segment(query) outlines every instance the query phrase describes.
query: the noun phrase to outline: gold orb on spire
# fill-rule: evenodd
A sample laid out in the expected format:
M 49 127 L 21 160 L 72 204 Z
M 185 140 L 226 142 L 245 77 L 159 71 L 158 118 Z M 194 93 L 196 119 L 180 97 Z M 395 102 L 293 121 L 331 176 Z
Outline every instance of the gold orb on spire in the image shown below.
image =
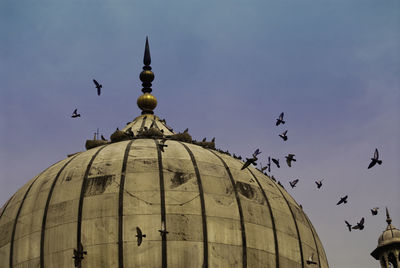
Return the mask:
M 147 113 L 153 114 L 153 110 L 156 108 L 157 104 L 157 99 L 152 94 L 148 93 L 144 93 L 143 95 L 139 96 L 138 100 L 137 98 L 137 103 L 138 107 L 142 110 L 142 114 L 149 114 Z

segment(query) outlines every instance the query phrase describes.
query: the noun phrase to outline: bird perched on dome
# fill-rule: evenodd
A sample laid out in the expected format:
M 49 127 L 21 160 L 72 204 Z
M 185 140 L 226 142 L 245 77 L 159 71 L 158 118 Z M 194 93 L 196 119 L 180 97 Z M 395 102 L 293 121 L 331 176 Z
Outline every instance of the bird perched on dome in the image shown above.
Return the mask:
M 372 159 L 371 157 L 371 162 L 368 167 L 368 169 L 372 168 L 377 162 L 380 166 L 382 164 L 382 160 L 379 160 L 379 153 L 377 149 L 375 149 L 374 155 Z
M 297 160 L 293 157 L 296 155 L 292 154 L 287 154 L 289 155 L 285 156 L 287 165 L 290 167 L 291 167 L 291 163 L 292 161 L 296 161 Z
M 285 124 L 285 123 L 284 119 L 283 121 L 284 113 L 282 112 L 279 117 L 276 122 L 276 126 L 280 125 L 281 124 Z
M 308 265 L 313 264 L 317 264 L 317 262 L 313 260 L 314 254 L 313 252 L 311 256 L 309 256 L 309 257 L 306 261 L 306 262 Z

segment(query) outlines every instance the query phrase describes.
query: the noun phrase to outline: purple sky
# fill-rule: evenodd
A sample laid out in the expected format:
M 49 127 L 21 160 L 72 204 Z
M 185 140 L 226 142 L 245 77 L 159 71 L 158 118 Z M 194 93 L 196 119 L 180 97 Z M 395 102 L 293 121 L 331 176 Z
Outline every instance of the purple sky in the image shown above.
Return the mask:
M 303 207 L 318 232 L 328 256 L 330 268 L 373 268 L 379 265 L 369 254 L 376 246 L 378 237 L 386 226 L 383 207 L 388 206 L 395 226 L 400 227 L 400 2 L 396 0 L 344 0 L 192 1 L 163 1 L 85 0 L 79 1 L 21 0 L 17 1 L 3 0 L 0 4 L 0 110 L 0 205 L 4 204 L 8 198 L 30 179 L 50 165 L 72 153 L 84 150 L 85 140 L 92 137 L 97 128 L 107 138 L 117 127 L 121 127 L 141 113 L 135 104 L 141 88 L 138 76 L 141 70 L 145 36 L 149 35 L 153 71 L 156 77 L 152 87 L 159 104 L 155 112 L 177 131 L 187 128 L 195 139 L 216 137 L 216 146 L 247 157 L 257 148 L 261 149 L 260 159 L 263 164 L 269 155 L 280 158 L 283 163 L 286 153 L 294 153 L 298 161 L 289 169 L 284 163 L 281 169 L 271 171 Z M 366 221 L 365 231 L 347 233 L 344 219 L 354 223 L 364 216 Z M 375 148 L 379 149 L 384 165 L 366 170 Z M 283 126 L 275 127 L 275 118 L 284 110 L 287 123 Z M 94 77 L 104 85 L 102 96 L 98 97 L 92 81 Z M 349 194 L 349 204 L 336 207 L 339 196 Z M 288 188 L 288 181 L 297 178 L 301 179 L 294 191 Z M 288 128 L 288 142 L 283 142 L 277 135 Z M 381 208 L 378 216 L 372 217 L 368 209 L 377 206 Z M 314 180 L 324 178 L 324 186 L 316 191 Z M 83 116 L 72 120 L 70 115 L 76 107 Z

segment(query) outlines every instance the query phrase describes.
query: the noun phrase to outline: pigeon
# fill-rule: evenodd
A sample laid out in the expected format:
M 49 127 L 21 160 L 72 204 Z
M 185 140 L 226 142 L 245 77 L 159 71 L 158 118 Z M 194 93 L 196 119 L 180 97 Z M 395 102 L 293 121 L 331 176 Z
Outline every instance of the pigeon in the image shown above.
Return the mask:
M 279 134 L 279 138 L 280 137 L 285 141 L 287 141 L 288 138 L 286 134 L 287 134 L 288 130 L 285 131 L 281 134 Z
M 352 225 L 348 222 L 345 220 L 345 222 L 349 231 L 351 232 L 351 229 Z
M 129 136 L 129 137 L 133 139 L 134 138 L 134 134 L 131 128 L 128 128 L 125 132 L 125 134 Z
M 272 158 L 272 162 L 279 168 L 280 168 L 279 159 L 276 159 Z
M 205 137 L 202 141 L 202 142 L 206 142 L 206 138 Z
M 363 230 L 364 228 L 364 217 L 360 220 L 361 221 L 356 224 L 358 225 L 353 226 L 352 229 L 356 229 Z
M 371 157 L 371 162 L 368 167 L 368 169 L 372 168 L 377 162 L 380 166 L 382 164 L 382 160 L 379 160 L 379 153 L 377 149 L 375 149 L 374 155 L 372 159 Z
M 146 234 L 143 234 L 140 228 L 138 227 L 136 227 L 137 233 L 136 238 L 137 236 L 137 245 L 140 246 L 144 237 L 146 237 Z
M 315 181 L 316 184 L 318 189 L 320 189 L 322 186 L 322 181 L 324 180 L 318 180 L 320 181 Z
M 188 133 L 188 128 L 187 128 L 182 132 L 184 133 Z
M 376 207 L 372 209 L 371 208 L 371 212 L 373 216 L 377 215 L 378 213 L 378 209 L 380 208 Z
M 271 178 L 273 181 L 276 181 L 275 177 L 272 175 Z
M 309 256 L 309 257 L 306 261 L 307 264 L 317 264 L 317 262 L 313 260 L 314 253 L 313 252 L 311 256 Z
M 289 183 L 292 188 L 294 188 L 299 181 L 299 179 L 296 179 L 290 182 Z
M 254 157 L 258 157 L 256 156 L 258 155 L 262 152 L 258 149 L 256 149 L 252 156 Z
M 291 163 L 292 161 L 296 161 L 296 159 L 294 159 L 294 156 L 296 155 L 292 154 L 288 154 L 288 156 L 285 156 L 287 165 L 290 167 L 291 167 Z
M 254 157 L 250 158 L 246 158 L 246 162 L 243 165 L 241 169 L 242 170 L 246 168 L 251 164 L 256 165 L 256 161 L 259 159 L 257 157 Z
M 284 113 L 282 112 L 279 117 L 276 122 L 276 126 L 278 126 L 280 124 L 285 124 L 285 123 L 284 119 L 283 121 Z
M 101 139 L 104 141 L 106 141 L 105 137 L 102 135 L 101 134 Z
M 213 143 L 215 143 L 215 137 L 213 137 L 211 141 Z
M 281 181 L 278 181 L 278 185 L 279 185 L 283 188 L 285 187 L 279 182 Z
M 341 197 L 339 201 L 336 205 L 339 205 L 343 203 L 346 204 L 347 202 L 348 195 L 347 195 L 343 197 Z
M 268 166 L 267 164 L 264 168 L 261 164 L 261 170 L 260 168 L 261 172 L 262 172 L 266 170 L 267 168 L 268 170 Z
M 72 116 L 70 117 L 74 118 L 82 116 L 81 115 L 77 113 L 77 109 L 76 108 L 73 112 Z
M 93 81 L 95 85 L 95 86 L 97 89 L 97 95 L 100 96 L 101 92 L 102 85 L 98 83 L 94 78 Z
M 159 144 L 158 145 L 162 153 L 163 151 L 164 153 L 164 147 L 168 147 L 168 145 L 165 145 L 166 139 L 167 138 L 163 138 Z

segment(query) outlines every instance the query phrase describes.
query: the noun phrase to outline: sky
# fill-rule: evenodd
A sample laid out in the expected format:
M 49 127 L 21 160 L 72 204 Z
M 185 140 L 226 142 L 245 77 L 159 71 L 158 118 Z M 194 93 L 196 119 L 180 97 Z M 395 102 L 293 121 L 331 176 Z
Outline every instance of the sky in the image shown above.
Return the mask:
M 141 113 L 135 102 L 140 93 L 141 84 L 138 78 L 142 65 L 145 37 L 149 36 L 154 76 L 153 93 L 159 101 L 155 112 L 178 132 L 187 128 L 195 139 L 216 137 L 216 147 L 247 157 L 258 147 L 262 152 L 259 163 L 264 164 L 269 155 L 282 160 L 289 153 L 295 154 L 297 160 L 290 169 L 283 163 L 280 169 L 272 168 L 272 173 L 304 209 L 317 231 L 326 251 L 330 268 L 377 268 L 379 263 L 370 256 L 380 234 L 386 227 L 384 208 L 388 206 L 394 226 L 400 226 L 400 0 L 265 0 L 177 1 L 73 0 L 67 1 L 33 0 L 1 0 L 0 8 L 0 206 L 29 180 L 47 167 L 73 153 L 85 150 L 84 145 L 97 129 L 108 138 L 117 127 L 121 128 Z M 356 222 L 365 216 L 365 230 L 348 233 L 343 221 Z M 366 170 L 376 147 L 384 164 Z M 103 84 L 103 94 L 98 97 L 92 81 L 93 77 Z M 285 112 L 286 125 L 276 127 L 274 122 L 281 112 Z M 336 206 L 339 196 L 349 195 L 349 203 L 343 206 Z M 288 141 L 284 142 L 277 135 L 288 129 Z M 313 182 L 324 178 L 322 189 L 317 190 Z M 76 120 L 70 117 L 76 107 L 82 116 Z M 300 180 L 296 188 L 290 189 L 288 182 L 294 179 Z M 378 215 L 373 217 L 370 212 L 371 207 L 380 207 Z

